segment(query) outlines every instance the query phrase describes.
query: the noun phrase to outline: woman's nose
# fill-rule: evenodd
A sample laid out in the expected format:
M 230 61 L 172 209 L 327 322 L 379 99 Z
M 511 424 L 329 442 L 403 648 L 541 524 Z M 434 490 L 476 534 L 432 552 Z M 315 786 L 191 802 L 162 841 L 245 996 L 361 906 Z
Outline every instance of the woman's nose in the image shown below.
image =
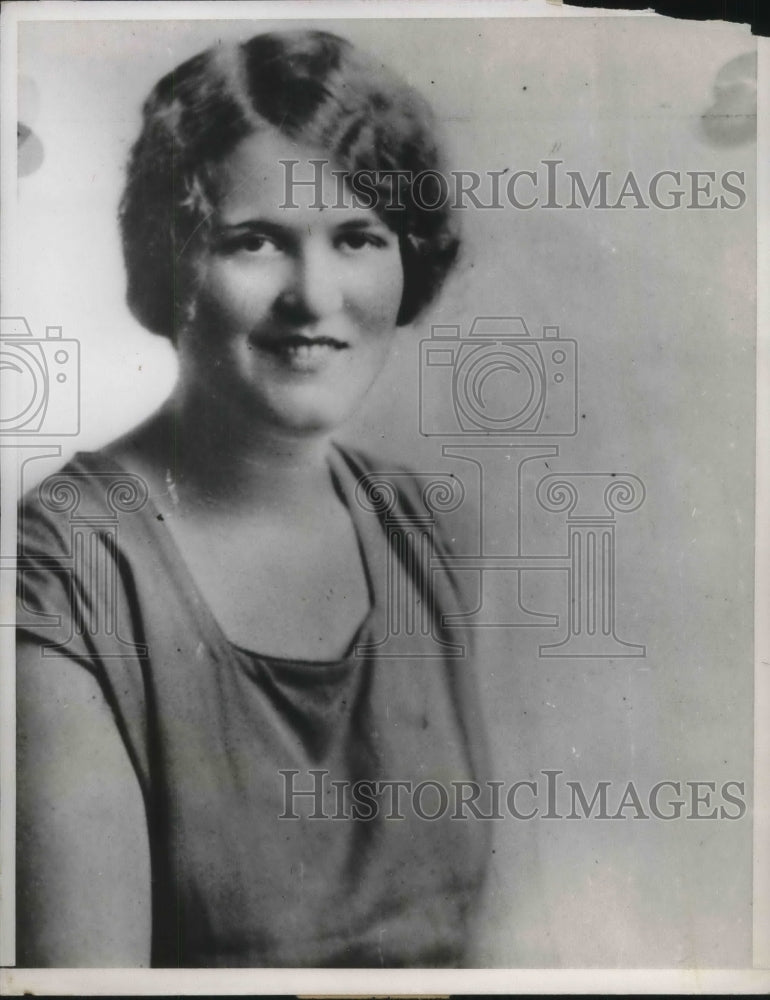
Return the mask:
M 339 271 L 335 266 L 333 255 L 327 248 L 308 246 L 298 251 L 287 276 L 286 284 L 278 300 L 278 305 L 282 312 L 296 323 L 306 323 L 320 320 L 339 311 L 343 300 Z

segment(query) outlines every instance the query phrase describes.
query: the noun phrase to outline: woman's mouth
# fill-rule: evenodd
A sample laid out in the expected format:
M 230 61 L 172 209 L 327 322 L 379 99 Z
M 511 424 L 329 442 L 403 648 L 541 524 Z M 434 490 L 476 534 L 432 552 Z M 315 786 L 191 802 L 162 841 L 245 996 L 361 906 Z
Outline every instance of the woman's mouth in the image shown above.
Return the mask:
M 349 349 L 349 344 L 339 339 L 327 336 L 310 337 L 299 334 L 289 334 L 278 337 L 268 337 L 255 340 L 255 345 L 294 371 L 311 372 L 318 370 L 330 362 L 335 355 Z

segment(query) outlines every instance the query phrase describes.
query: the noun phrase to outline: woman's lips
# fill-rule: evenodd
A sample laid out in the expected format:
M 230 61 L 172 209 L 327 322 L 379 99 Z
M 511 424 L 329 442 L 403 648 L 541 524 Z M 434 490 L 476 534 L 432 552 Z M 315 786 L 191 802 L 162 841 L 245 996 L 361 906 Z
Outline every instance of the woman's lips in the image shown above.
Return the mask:
M 349 348 L 348 343 L 329 336 L 310 337 L 297 334 L 289 334 L 278 337 L 268 337 L 256 339 L 253 342 L 258 349 L 270 355 L 293 371 L 311 373 L 324 367 L 339 353 Z

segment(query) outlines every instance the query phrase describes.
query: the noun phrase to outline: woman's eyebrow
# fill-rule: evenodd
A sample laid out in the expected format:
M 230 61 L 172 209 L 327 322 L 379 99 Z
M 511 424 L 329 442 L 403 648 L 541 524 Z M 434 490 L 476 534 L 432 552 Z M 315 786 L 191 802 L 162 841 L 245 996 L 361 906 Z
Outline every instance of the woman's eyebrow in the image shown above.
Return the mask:
M 261 219 L 246 219 L 237 222 L 217 224 L 214 228 L 214 237 L 231 236 L 237 233 L 255 231 L 265 235 L 278 237 L 286 234 L 292 228 L 272 221 Z
M 388 228 L 384 221 L 376 217 L 372 219 L 369 215 L 364 217 L 351 218 L 344 220 L 339 224 L 338 229 L 344 231 L 382 228 Z
M 244 234 L 255 233 L 278 239 L 289 239 L 297 227 L 304 231 L 305 225 L 298 227 L 266 219 L 256 218 L 227 223 L 223 222 L 216 225 L 213 230 L 214 239 L 225 239 Z M 343 233 L 348 232 L 379 229 L 388 227 L 378 218 L 371 218 L 367 216 L 352 217 L 344 218 L 334 227 L 335 231 Z

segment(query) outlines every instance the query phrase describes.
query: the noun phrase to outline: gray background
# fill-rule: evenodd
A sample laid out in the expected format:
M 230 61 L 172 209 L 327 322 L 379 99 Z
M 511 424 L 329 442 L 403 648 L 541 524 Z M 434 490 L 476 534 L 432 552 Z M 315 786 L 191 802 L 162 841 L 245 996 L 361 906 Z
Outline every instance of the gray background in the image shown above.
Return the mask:
M 430 97 L 445 123 L 457 166 L 467 170 L 534 169 L 550 155 L 590 177 L 602 169 L 646 179 L 659 170 L 745 170 L 748 202 L 741 210 L 467 211 L 466 248 L 460 270 L 431 314 L 402 334 L 391 364 L 345 437 L 425 471 L 463 469 L 441 458 L 441 441 L 419 436 L 419 343 L 434 322 L 468 325 L 477 314 L 521 314 L 533 330 L 554 323 L 580 343 L 580 435 L 564 442 L 552 470 L 633 472 L 646 484 L 646 504 L 618 523 L 618 629 L 622 638 L 648 646 L 645 659 L 543 660 L 537 645 L 556 639 L 553 630 L 497 630 L 484 633 L 480 666 L 495 755 L 495 777 L 509 783 L 548 768 L 563 769 L 565 780 L 634 782 L 643 793 L 659 780 L 745 781 L 750 795 L 752 768 L 752 650 L 755 270 L 754 143 L 720 141 L 701 127 L 717 72 L 730 59 L 755 48 L 747 28 L 649 19 L 323 22 L 377 54 Z M 175 377 L 172 350 L 136 326 L 123 303 L 123 275 L 115 220 L 125 156 L 138 128 L 140 102 L 157 77 L 216 38 L 244 38 L 265 24 L 213 22 L 40 23 L 20 25 L 19 73 L 35 82 L 21 97 L 46 153 L 41 168 L 19 181 L 18 300 L 4 304 L 4 314 L 22 312 L 37 335 L 54 323 L 82 342 L 82 433 L 62 451 L 96 448 L 140 419 L 164 398 Z M 751 941 L 751 813 L 740 821 L 496 822 L 497 844 L 477 963 L 492 966 L 747 966 Z M 564 521 L 532 517 L 531 551 L 556 552 L 564 547 Z M 564 607 L 564 588 L 549 593 L 531 573 L 532 601 L 550 612 Z M 457 522 L 473 526 L 472 497 Z M 41 460 L 30 475 L 52 471 Z M 504 513 L 508 498 L 494 498 Z

